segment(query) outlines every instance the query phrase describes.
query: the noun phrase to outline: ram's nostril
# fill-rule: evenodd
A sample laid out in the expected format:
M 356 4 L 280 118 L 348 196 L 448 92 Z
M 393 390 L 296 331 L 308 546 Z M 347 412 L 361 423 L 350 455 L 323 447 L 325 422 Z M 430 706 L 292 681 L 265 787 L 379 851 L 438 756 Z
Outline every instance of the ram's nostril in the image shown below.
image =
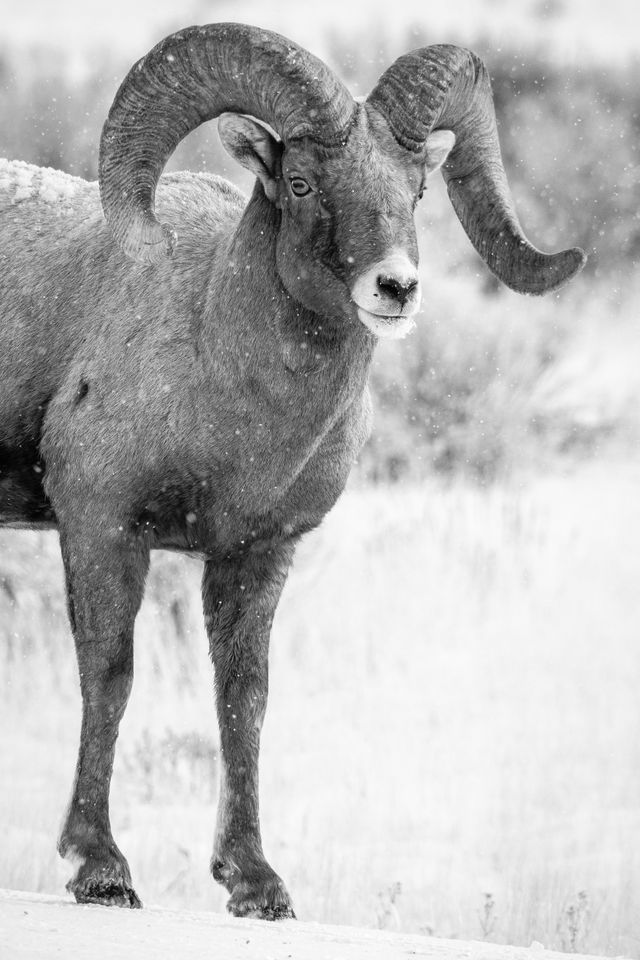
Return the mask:
M 418 286 L 418 281 L 416 277 L 401 280 L 396 277 L 385 275 L 379 275 L 377 279 L 377 285 L 380 291 L 396 300 L 403 306 Z

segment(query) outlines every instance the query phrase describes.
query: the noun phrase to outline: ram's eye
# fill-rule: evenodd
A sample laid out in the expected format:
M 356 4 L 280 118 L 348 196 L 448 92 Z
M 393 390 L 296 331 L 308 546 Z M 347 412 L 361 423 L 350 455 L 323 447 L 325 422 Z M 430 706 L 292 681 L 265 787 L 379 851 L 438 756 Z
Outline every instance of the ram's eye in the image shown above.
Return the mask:
M 303 178 L 297 177 L 293 177 L 290 181 L 291 190 L 295 196 L 301 197 L 311 193 L 311 188 L 307 182 Z

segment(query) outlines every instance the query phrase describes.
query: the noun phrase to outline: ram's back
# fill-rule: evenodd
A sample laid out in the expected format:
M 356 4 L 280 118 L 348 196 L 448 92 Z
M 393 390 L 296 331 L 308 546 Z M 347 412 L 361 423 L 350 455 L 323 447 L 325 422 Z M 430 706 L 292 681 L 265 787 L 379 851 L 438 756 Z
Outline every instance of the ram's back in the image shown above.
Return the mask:
M 0 160 L 0 447 L 37 440 L 43 411 L 78 358 L 102 352 L 105 366 L 118 354 L 120 345 L 131 342 L 137 351 L 153 352 L 158 337 L 183 337 L 183 328 L 196 309 L 218 257 L 241 214 L 246 199 L 224 180 L 207 174 L 176 173 L 162 177 L 157 192 L 157 214 L 177 229 L 180 241 L 173 259 L 165 268 L 144 267 L 130 261 L 116 248 L 102 214 L 98 185 L 66 174 L 19 162 Z

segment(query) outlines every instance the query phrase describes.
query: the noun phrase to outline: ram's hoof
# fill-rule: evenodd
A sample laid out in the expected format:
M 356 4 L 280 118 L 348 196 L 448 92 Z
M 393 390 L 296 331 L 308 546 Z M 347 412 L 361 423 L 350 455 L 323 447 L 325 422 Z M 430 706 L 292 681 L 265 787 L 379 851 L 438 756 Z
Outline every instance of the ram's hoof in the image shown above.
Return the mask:
M 227 910 L 235 916 L 261 919 L 271 921 L 289 919 L 295 919 L 295 915 L 289 895 L 280 878 L 276 877 L 265 883 L 254 883 L 242 881 L 237 883 L 227 904 Z
M 123 858 L 111 855 L 102 860 L 92 857 L 87 858 L 80 866 L 76 874 L 66 885 L 66 889 L 75 896 L 77 903 L 88 903 L 139 909 L 142 904 L 131 884 L 129 869 Z
M 71 880 L 67 885 L 67 890 L 75 896 L 77 902 L 83 904 L 88 903 L 137 909 L 142 908 L 142 903 L 132 887 L 120 880 L 93 880 L 89 879 L 82 883 L 75 883 Z

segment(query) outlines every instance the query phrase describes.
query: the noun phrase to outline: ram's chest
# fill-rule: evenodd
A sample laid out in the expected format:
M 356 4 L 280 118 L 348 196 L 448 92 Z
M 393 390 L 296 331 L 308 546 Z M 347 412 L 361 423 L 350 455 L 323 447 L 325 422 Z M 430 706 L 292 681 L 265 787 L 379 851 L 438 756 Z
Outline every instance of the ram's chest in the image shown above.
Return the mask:
M 337 382 L 332 389 L 292 390 L 289 398 L 272 405 L 259 397 L 247 397 L 240 403 L 219 405 L 213 416 L 200 412 L 191 424 L 183 424 L 170 471 L 155 475 L 140 515 L 143 522 L 152 526 L 161 544 L 210 552 L 232 552 L 254 542 L 293 536 L 316 525 L 332 506 L 342 490 L 355 459 L 369 431 L 369 404 L 367 391 L 341 389 Z

